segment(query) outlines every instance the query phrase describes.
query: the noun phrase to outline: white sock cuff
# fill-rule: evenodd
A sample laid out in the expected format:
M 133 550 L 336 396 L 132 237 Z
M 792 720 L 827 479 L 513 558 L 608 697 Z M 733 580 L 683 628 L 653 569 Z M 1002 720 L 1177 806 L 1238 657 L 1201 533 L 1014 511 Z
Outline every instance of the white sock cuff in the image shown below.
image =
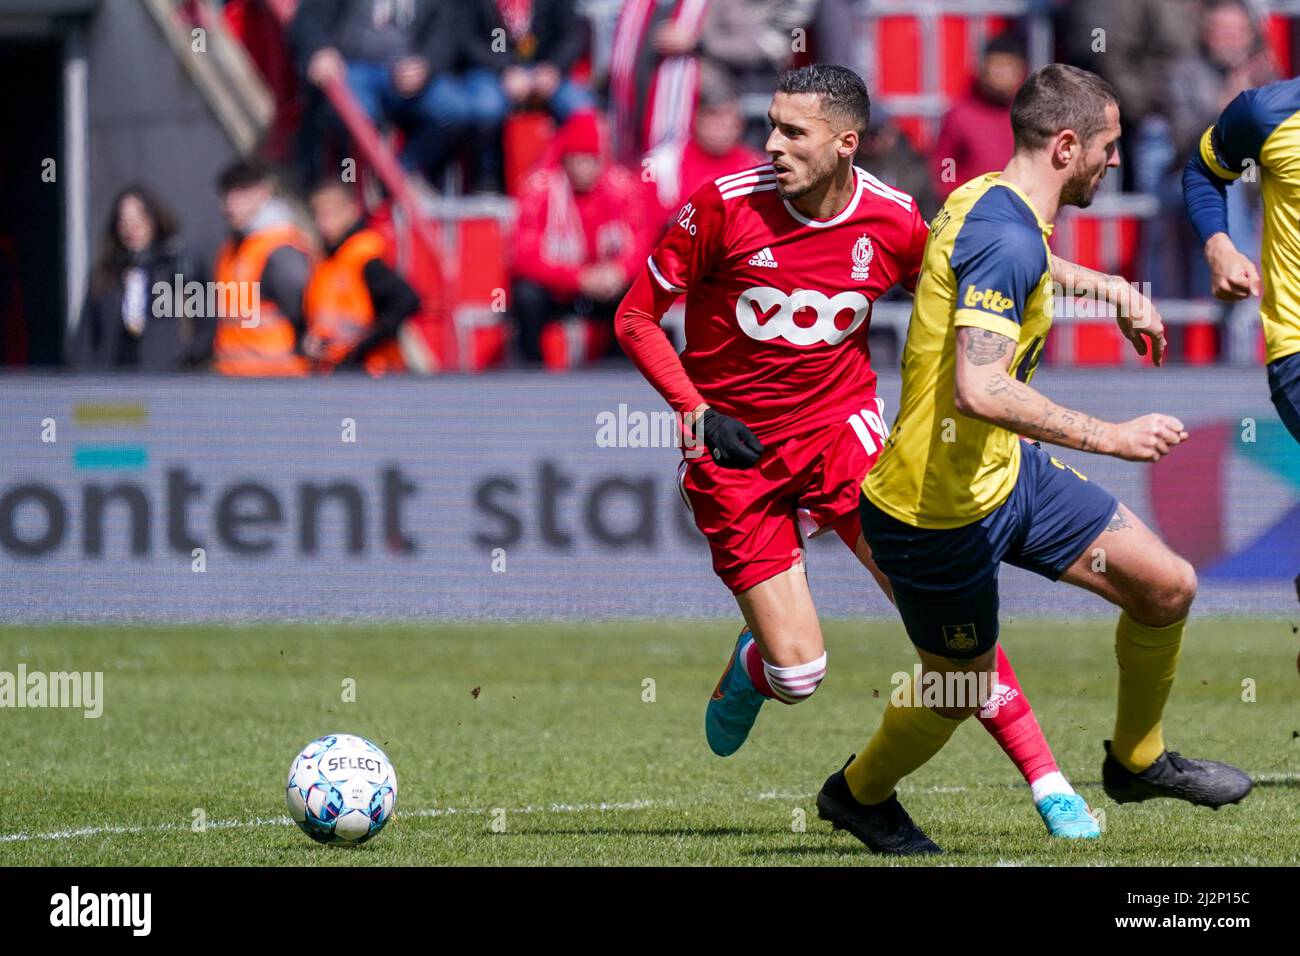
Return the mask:
M 1048 795 L 1055 794 L 1073 795 L 1076 793 L 1062 773 L 1058 771 L 1053 771 L 1041 775 L 1030 784 L 1032 798 L 1036 803 Z
M 787 703 L 796 703 L 812 695 L 825 675 L 827 666 L 827 656 L 825 652 L 814 661 L 789 667 L 775 667 L 764 660 L 764 671 L 770 686 L 778 698 Z

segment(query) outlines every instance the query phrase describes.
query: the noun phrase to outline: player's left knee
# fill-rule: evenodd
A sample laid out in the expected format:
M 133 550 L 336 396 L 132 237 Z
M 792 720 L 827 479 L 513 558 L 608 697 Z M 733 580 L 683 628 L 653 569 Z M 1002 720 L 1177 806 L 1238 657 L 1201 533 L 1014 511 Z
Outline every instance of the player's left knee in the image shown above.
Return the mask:
M 1173 576 L 1167 599 L 1167 610 L 1176 620 L 1180 620 L 1188 615 L 1197 592 L 1197 575 L 1192 565 L 1184 559 L 1179 558 Z
M 1197 575 L 1192 565 L 1184 559 L 1176 558 L 1173 565 L 1159 586 L 1151 589 L 1147 596 L 1148 606 L 1145 610 L 1145 622 L 1155 626 L 1163 626 L 1177 622 L 1187 617 L 1197 592 Z
M 1184 559 L 1180 559 L 1182 567 L 1182 578 L 1181 589 L 1189 609 L 1196 596 L 1198 588 L 1198 577 L 1192 564 Z
M 776 667 L 765 661 L 763 667 L 768 683 L 777 699 L 787 704 L 797 704 L 811 697 L 825 677 L 827 666 L 827 657 L 824 651 L 818 658 L 812 661 L 789 667 Z

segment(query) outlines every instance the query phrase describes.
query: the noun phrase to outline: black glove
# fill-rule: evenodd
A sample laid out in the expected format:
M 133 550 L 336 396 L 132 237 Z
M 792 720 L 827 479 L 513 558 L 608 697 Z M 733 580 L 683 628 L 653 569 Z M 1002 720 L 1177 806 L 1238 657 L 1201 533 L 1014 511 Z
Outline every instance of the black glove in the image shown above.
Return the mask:
M 704 443 L 715 461 L 721 468 L 746 469 L 754 466 L 765 449 L 763 445 L 750 429 L 740 421 L 717 412 L 711 408 L 704 411 L 701 421 Z

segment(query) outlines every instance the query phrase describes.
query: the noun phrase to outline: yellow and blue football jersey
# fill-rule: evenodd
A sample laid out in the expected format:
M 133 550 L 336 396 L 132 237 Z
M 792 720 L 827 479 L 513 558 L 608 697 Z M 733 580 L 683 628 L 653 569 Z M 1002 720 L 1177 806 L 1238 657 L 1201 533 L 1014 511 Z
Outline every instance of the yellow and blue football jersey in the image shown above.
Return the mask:
M 1260 308 L 1269 362 L 1300 351 L 1300 79 L 1293 79 L 1244 91 L 1233 100 L 1201 138 L 1198 155 L 1190 160 L 1183 180 L 1186 209 L 1203 243 L 1214 233 L 1228 231 L 1224 188 L 1227 182 L 1258 174 L 1261 185 L 1264 211 L 1262 258 L 1263 295 Z
M 1053 314 L 1048 237 L 1053 227 L 1041 220 L 1022 192 L 993 173 L 971 180 L 953 192 L 932 223 L 916 291 L 903 360 L 903 385 L 899 412 L 887 444 L 862 486 L 867 499 L 887 514 L 917 528 L 943 529 L 960 527 L 982 518 L 1007 499 L 1017 480 L 1021 459 L 1020 438 L 1013 432 L 960 414 L 955 405 L 956 331 L 961 325 L 984 329 L 1009 337 L 1017 343 L 1011 370 L 1018 380 L 1028 383 L 1038 363 Z

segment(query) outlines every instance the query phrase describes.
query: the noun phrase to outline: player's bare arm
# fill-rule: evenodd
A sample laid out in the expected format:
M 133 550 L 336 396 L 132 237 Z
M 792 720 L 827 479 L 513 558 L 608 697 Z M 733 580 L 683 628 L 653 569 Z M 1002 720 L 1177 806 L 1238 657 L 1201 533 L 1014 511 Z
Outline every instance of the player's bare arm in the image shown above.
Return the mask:
M 1189 436 L 1181 422 L 1172 416 L 1155 413 L 1123 423 L 1111 423 L 1055 403 L 1010 373 L 1016 343 L 1006 336 L 980 328 L 958 327 L 954 402 L 961 413 L 1031 438 L 1070 448 L 1135 461 L 1157 461 Z
M 1149 340 L 1153 363 L 1158 367 L 1162 364 L 1166 346 L 1165 330 L 1162 317 L 1152 301 L 1121 276 L 1108 274 L 1082 266 L 1053 256 L 1051 263 L 1052 280 L 1068 295 L 1093 297 L 1114 306 L 1117 311 L 1116 321 L 1125 337 L 1132 343 L 1137 354 L 1146 356 Z

